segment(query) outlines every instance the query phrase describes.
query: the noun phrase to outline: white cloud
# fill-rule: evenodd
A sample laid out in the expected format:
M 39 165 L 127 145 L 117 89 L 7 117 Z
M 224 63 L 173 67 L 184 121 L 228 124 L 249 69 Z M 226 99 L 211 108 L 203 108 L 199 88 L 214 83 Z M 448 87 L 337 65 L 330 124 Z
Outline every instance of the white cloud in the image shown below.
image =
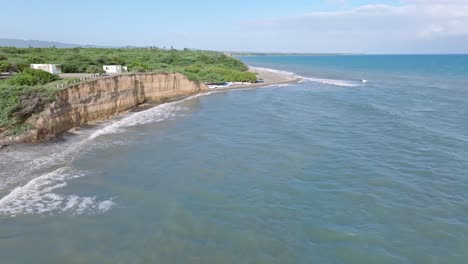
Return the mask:
M 467 4 L 467 0 L 403 0 L 402 3 L 409 4 L 431 4 L 450 5 L 454 4 L 457 5 L 462 5 Z
M 397 6 L 383 5 L 367 5 L 343 11 L 325 12 L 315 12 L 297 16 L 250 22 L 249 26 L 260 32 L 269 32 L 273 35 L 295 37 L 300 41 L 308 43 L 310 48 L 318 51 L 356 52 L 400 52 L 404 51 L 406 46 L 417 50 L 418 44 L 424 52 L 430 51 L 432 42 L 438 42 L 437 50 L 441 47 L 440 43 L 444 43 L 442 52 L 459 52 L 462 48 L 464 52 L 468 52 L 468 44 L 466 40 L 468 36 L 468 0 L 404 0 L 402 5 Z M 466 42 L 460 43 L 461 39 Z

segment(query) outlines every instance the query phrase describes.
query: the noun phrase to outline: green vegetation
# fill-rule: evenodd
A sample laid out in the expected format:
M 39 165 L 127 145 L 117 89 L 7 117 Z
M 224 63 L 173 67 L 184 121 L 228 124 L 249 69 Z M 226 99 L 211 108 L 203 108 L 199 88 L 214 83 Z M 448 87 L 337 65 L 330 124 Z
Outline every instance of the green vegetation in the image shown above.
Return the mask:
M 217 52 L 203 51 L 194 51 L 186 49 L 182 51 L 176 50 L 162 50 L 155 48 L 111 49 L 87 48 L 57 49 L 59 48 L 27 48 L 27 49 L 8 47 L 0 47 L 0 69 L 7 71 L 20 72 L 29 67 L 30 63 L 42 63 L 61 64 L 63 73 L 102 73 L 102 66 L 115 64 L 122 65 L 127 65 L 130 71 L 146 71 L 159 70 L 169 72 L 179 72 L 184 74 L 192 80 L 208 83 L 237 82 L 241 81 L 252 82 L 256 81 L 256 75 L 247 71 L 247 66 L 240 61 L 236 59 Z
M 5 61 L 0 61 L 0 72 L 8 72 L 11 67 L 10 63 Z
M 30 131 L 28 130 L 34 129 L 34 126 L 30 124 L 22 123 L 24 124 L 19 124 L 14 127 L 11 129 L 7 131 L 6 136 L 16 136 L 24 133 L 25 132 Z
M 193 51 L 186 49 L 182 51 L 174 50 L 162 50 L 155 48 L 111 49 L 85 48 L 60 49 L 54 48 L 26 48 L 0 47 L 0 72 L 13 72 L 18 73 L 9 79 L 0 81 L 0 127 L 8 127 L 14 134 L 28 130 L 28 126 L 22 123 L 30 116 L 41 111 L 47 103 L 52 102 L 57 91 L 59 76 L 42 71 L 30 69 L 30 64 L 37 63 L 60 64 L 64 73 L 103 73 L 102 66 L 115 64 L 128 66 L 129 71 L 141 71 L 180 72 L 192 80 L 208 83 L 239 82 L 255 82 L 257 78 L 255 74 L 247 71 L 248 67 L 239 60 L 217 52 L 203 51 Z
M 41 70 L 31 69 L 26 69 L 21 73 L 17 74 L 13 77 L 7 80 L 6 83 L 10 85 L 29 86 L 44 85 L 51 82 L 58 80 L 59 80 L 59 76 Z
M 41 111 L 45 105 L 53 100 L 57 89 L 41 86 L 23 86 L 1 85 L 0 88 L 0 127 L 10 127 L 22 122 L 33 114 Z

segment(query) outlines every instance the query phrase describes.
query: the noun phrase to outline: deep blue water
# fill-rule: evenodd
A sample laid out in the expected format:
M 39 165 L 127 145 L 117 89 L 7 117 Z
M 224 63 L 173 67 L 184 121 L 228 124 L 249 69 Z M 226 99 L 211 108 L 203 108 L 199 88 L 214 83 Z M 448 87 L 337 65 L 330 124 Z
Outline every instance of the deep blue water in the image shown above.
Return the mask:
M 306 78 L 303 83 L 215 93 L 160 106 L 121 117 L 114 121 L 83 129 L 65 137 L 63 141 L 15 149 L 0 155 L 0 255 L 3 263 L 420 263 L 468 263 L 468 56 L 265 56 L 240 58 L 250 65 L 292 72 Z

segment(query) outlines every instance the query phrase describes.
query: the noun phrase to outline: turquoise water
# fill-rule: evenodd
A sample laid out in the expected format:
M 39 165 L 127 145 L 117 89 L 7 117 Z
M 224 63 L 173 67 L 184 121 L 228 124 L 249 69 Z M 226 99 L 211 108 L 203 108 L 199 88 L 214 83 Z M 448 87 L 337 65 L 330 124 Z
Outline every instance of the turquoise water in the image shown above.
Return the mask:
M 262 56 L 240 58 L 250 65 L 293 72 L 307 78 L 302 83 L 264 88 L 217 92 L 155 107 L 68 134 L 56 142 L 12 149 L 0 155 L 0 263 L 423 263 L 468 263 L 468 107 L 468 56 L 356 56 L 288 57 Z

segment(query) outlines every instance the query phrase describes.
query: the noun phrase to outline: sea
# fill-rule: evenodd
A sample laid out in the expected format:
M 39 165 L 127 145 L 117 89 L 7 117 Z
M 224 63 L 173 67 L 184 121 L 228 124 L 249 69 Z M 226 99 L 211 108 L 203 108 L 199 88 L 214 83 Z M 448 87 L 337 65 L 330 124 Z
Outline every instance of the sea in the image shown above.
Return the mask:
M 297 56 L 244 56 L 238 58 L 250 65 L 302 77 L 299 83 L 272 85 L 264 88 L 221 91 L 214 89 L 209 93 L 132 112 L 98 124 L 74 130 L 52 142 L 12 147 L 0 153 L 0 262 L 5 264 L 32 263 L 334 263 L 403 263 L 407 264 L 468 263 L 468 55 L 345 55 Z

